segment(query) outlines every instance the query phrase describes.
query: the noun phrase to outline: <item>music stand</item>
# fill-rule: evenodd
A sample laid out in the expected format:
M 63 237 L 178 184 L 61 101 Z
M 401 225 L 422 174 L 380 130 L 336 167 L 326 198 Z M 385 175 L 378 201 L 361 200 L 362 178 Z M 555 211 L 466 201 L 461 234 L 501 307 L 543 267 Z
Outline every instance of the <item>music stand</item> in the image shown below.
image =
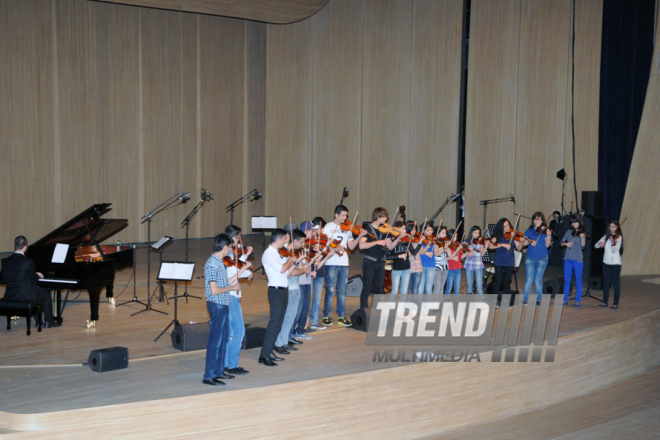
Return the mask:
M 251 226 L 252 230 L 260 229 L 262 233 L 262 253 L 264 252 L 266 247 L 265 238 L 265 230 L 272 230 L 277 228 L 277 217 L 271 216 L 253 216 L 251 219 Z M 258 268 L 254 269 L 253 273 L 256 273 L 260 268 L 262 271 L 262 276 L 265 272 L 263 265 Z
M 163 252 L 165 245 L 171 242 L 174 238 L 167 236 L 163 236 L 161 239 L 152 245 L 151 244 L 151 249 L 159 251 L 159 264 L 162 265 L 163 259 Z M 169 302 L 164 292 L 164 286 L 163 288 L 164 281 L 159 280 L 154 290 L 151 294 L 152 298 L 158 290 L 159 293 L 158 298 L 159 303 L 165 300 L 169 306 Z
M 195 263 L 193 262 L 169 261 L 163 261 L 160 265 L 159 273 L 157 277 L 158 281 L 174 281 L 175 290 L 174 297 L 174 318 L 162 332 L 158 336 L 154 341 L 155 343 L 173 324 L 176 329 L 176 326 L 180 325 L 177 318 L 177 313 L 178 295 L 177 290 L 178 282 L 180 281 L 191 282 L 194 271 Z

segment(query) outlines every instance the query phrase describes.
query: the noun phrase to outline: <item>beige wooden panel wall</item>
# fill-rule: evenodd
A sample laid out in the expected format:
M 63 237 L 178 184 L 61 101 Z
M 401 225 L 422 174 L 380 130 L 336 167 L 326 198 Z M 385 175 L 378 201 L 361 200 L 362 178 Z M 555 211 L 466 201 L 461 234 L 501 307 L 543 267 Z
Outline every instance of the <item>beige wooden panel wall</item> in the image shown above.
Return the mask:
M 321 12 L 310 19 L 313 23 L 314 41 L 313 110 L 312 131 L 313 135 L 312 168 L 312 216 L 321 215 L 327 222 L 333 218 L 334 207 L 339 203 L 344 186 L 349 188 L 349 197 L 345 199 L 345 203 L 352 213 L 351 222 L 357 209 L 361 209 L 360 220 L 370 219 L 369 207 L 360 204 L 360 162 L 364 44 L 364 23 L 365 5 L 363 1 L 343 0 L 329 2 Z
M 312 127 L 311 123 L 312 83 L 312 21 L 306 20 L 289 25 L 268 25 L 267 38 L 266 155 L 265 177 L 266 181 L 264 193 L 266 215 L 277 216 L 278 226 L 282 227 L 292 215 L 297 224 L 311 215 L 311 187 Z
M 334 207 L 340 200 L 343 187 L 348 187 L 351 193 L 345 201 L 352 219 L 357 209 L 361 210 L 360 221 L 369 220 L 374 207 L 385 206 L 393 216 L 396 206 L 407 205 L 407 216 L 422 219 L 435 211 L 441 203 L 436 192 L 448 193 L 456 189 L 456 167 L 462 4 L 460 0 L 409 0 L 365 1 L 334 0 L 310 19 L 285 28 L 268 25 L 267 152 L 266 188 L 269 192 L 265 214 L 289 217 L 285 206 L 291 206 L 296 222 L 318 214 L 331 221 Z M 300 165 L 298 172 L 308 176 L 306 169 L 311 169 L 311 191 L 295 187 L 301 179 L 282 176 L 283 168 L 277 156 L 290 150 L 299 152 L 294 161 Z M 297 196 L 312 200 L 297 213 L 286 192 L 294 189 Z
M 54 147 L 53 84 L 53 23 L 50 2 L 36 0 L 30 1 L 11 0 L 0 2 L 0 100 L 0 186 L 0 208 L 3 220 L 0 232 L 0 249 L 13 251 L 13 238 L 24 233 L 30 239 L 45 234 L 54 223 L 53 214 L 56 208 L 56 185 L 59 175 L 56 165 L 56 151 Z
M 462 13 L 462 2 L 453 0 L 417 0 L 413 2 L 412 81 L 409 195 L 406 212 L 409 217 L 420 222 L 433 215 L 451 193 L 457 191 L 458 155 L 457 157 L 460 96 Z M 436 226 L 443 217 L 446 225 L 454 227 L 455 209 L 451 204 L 436 220 Z
M 568 0 L 555 1 L 549 0 L 495 2 L 477 0 L 472 3 L 472 18 L 469 65 L 466 152 L 466 173 L 468 185 L 468 224 L 483 224 L 483 208 L 478 201 L 501 197 L 513 193 L 517 205 L 508 202 L 489 206 L 487 221 L 492 223 L 505 216 L 514 221 L 516 211 L 528 216 L 538 210 L 545 214 L 560 207 L 562 182 L 556 178 L 556 172 L 563 167 L 569 175 L 566 190 L 565 206 L 568 211 L 574 198 L 571 128 L 571 74 L 572 2 Z M 575 116 L 577 184 L 578 192 L 597 189 L 597 176 L 598 87 L 600 71 L 600 29 L 602 17 L 602 1 L 577 0 L 576 5 L 575 84 Z M 523 219 L 520 224 L 525 227 L 530 220 Z
M 215 200 L 202 209 L 191 226 L 191 237 L 214 235 L 230 221 L 224 207 L 254 187 L 264 185 L 265 119 L 265 24 L 247 21 L 78 0 L 54 1 L 1 1 L 0 92 L 0 123 L 3 158 L 0 206 L 6 213 L 5 226 L 0 233 L 0 250 L 11 250 L 14 236 L 24 234 L 34 241 L 95 202 L 113 202 L 108 218 L 127 218 L 130 226 L 112 240 L 147 241 L 147 227 L 139 221 L 141 216 L 180 190 L 191 191 L 194 197 L 188 205 L 173 206 L 153 218 L 152 240 L 164 235 L 183 238 L 186 231 L 178 226 L 197 201 L 201 186 L 215 193 Z M 250 220 L 243 212 L 262 212 L 262 201 L 238 209 L 234 221 L 246 229 Z
M 483 207 L 478 204 L 479 200 L 496 199 L 514 193 L 515 169 L 516 123 L 519 43 L 520 39 L 520 0 L 507 0 L 495 2 L 480 0 L 472 1 L 466 123 L 466 225 L 483 224 Z M 512 222 L 513 203 L 507 202 L 488 206 L 488 221 L 493 222 L 506 215 Z
M 658 42 L 660 22 L 656 21 L 656 36 L 652 66 L 642 118 L 632 161 L 623 204 L 621 221 L 625 216 L 629 217 L 623 227 L 625 246 L 622 270 L 622 274 L 660 274 L 660 240 L 657 235 L 649 232 L 657 230 L 657 220 L 660 215 L 660 173 L 657 168 L 660 161 L 660 149 L 657 141 L 660 136 L 660 49 Z

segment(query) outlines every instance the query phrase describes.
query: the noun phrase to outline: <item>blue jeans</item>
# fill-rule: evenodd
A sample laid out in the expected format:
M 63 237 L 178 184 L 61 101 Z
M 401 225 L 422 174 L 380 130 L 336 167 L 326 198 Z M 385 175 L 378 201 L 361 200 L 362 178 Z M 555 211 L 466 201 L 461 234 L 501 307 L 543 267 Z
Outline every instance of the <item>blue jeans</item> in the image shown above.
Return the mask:
M 304 334 L 307 321 L 309 315 L 310 307 L 312 284 L 305 285 L 301 284 L 300 287 L 300 298 L 297 315 L 295 321 L 293 333 L 299 335 Z
M 435 279 L 436 271 L 435 267 L 423 267 L 423 273 L 422 280 L 420 283 L 418 293 L 423 294 L 425 290 L 427 294 L 433 294 L 433 287 Z
M 476 283 L 477 294 L 484 294 L 483 287 L 484 281 L 483 272 L 483 268 L 478 269 L 465 269 L 466 274 L 467 286 L 467 294 L 474 294 L 473 286 L 473 282 L 477 282 Z
M 583 286 L 582 281 L 583 267 L 583 263 L 577 261 L 571 260 L 564 260 L 564 303 L 568 302 L 569 294 L 571 283 L 572 273 L 575 272 L 576 295 L 575 302 L 580 304 L 581 300 Z
M 409 292 L 406 293 L 409 294 L 417 294 L 422 292 L 419 292 L 419 287 L 423 277 L 423 273 L 422 272 L 418 272 L 416 273 L 412 273 L 410 274 L 411 288 Z
M 210 380 L 223 374 L 225 367 L 225 360 L 229 331 L 229 307 L 225 305 L 221 305 L 208 301 L 206 302 L 210 320 L 209 319 L 210 332 L 207 347 L 204 380 Z
M 524 287 L 524 301 L 527 302 L 531 293 L 532 285 L 535 285 L 535 292 L 537 296 L 537 302 L 542 301 L 543 289 L 543 276 L 548 264 L 548 257 L 539 259 L 535 258 L 527 258 L 525 262 L 526 279 Z
M 225 368 L 230 369 L 237 368 L 239 365 L 239 355 L 242 347 L 242 343 L 245 335 L 245 329 L 243 316 L 240 302 L 240 298 L 232 296 L 230 305 L 229 306 L 229 330 L 228 341 L 225 360 Z
M 298 306 L 300 299 L 300 289 L 290 290 L 288 292 L 288 302 L 281 328 L 278 335 L 275 345 L 277 347 L 288 345 L 288 341 L 290 340 L 293 329 L 295 318 L 298 310 Z
M 461 269 L 455 269 L 450 271 L 449 269 L 446 283 L 445 294 L 450 294 L 452 291 L 453 286 L 453 294 L 459 294 L 461 281 Z
M 338 317 L 344 317 L 345 311 L 345 299 L 348 276 L 349 268 L 348 266 L 325 266 L 326 272 L 326 290 L 323 314 L 324 317 L 329 317 L 332 307 L 332 302 L 336 293 L 337 296 L 337 304 L 336 309 Z
M 324 284 L 325 276 L 318 276 L 314 280 L 312 286 L 312 306 L 310 318 L 310 325 L 314 325 L 318 324 L 319 320 L 319 316 L 321 300 Z
M 401 294 L 407 294 L 409 285 L 410 277 L 410 269 L 406 270 L 392 270 L 392 289 L 391 294 L 396 294 L 399 290 L 399 285 L 401 285 Z

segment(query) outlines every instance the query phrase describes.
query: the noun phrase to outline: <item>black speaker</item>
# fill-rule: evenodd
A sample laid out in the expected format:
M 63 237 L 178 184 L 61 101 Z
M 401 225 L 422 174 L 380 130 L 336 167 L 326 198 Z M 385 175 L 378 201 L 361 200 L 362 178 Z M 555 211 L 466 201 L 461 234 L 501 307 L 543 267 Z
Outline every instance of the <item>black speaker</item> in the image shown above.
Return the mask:
M 171 333 L 171 337 L 173 348 L 183 351 L 206 349 L 210 331 L 210 327 L 208 322 L 205 323 L 177 325 Z
M 246 330 L 242 345 L 243 350 L 262 347 L 264 338 L 265 337 L 266 329 L 261 327 L 247 327 Z
M 346 290 L 346 296 L 351 297 L 360 297 L 363 286 L 362 275 L 354 275 L 348 279 Z
M 352 328 L 356 330 L 367 332 L 368 331 L 368 327 L 370 315 L 370 309 L 366 309 L 360 308 L 351 315 L 350 320 L 352 324 Z
M 124 347 L 111 347 L 108 348 L 91 351 L 87 361 L 92 371 L 99 372 L 104 372 L 128 368 L 128 349 Z
M 603 290 L 602 287 L 602 278 L 600 277 L 590 277 L 589 280 L 589 285 L 590 289 L 597 290 Z
M 596 191 L 582 191 L 582 196 L 581 207 L 585 212 L 585 216 L 589 216 L 599 218 L 603 216 L 603 193 Z
M 556 294 L 563 294 L 563 288 L 564 278 L 553 278 L 543 283 L 543 294 L 555 295 Z

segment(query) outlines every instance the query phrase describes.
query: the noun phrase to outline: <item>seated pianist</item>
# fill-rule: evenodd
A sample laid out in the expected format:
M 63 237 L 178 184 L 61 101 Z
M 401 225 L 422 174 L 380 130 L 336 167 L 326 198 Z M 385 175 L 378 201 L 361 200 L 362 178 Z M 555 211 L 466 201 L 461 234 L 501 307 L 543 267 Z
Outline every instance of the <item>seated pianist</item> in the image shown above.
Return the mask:
M 2 260 L 2 269 L 0 274 L 7 287 L 4 295 L 4 299 L 36 301 L 42 304 L 44 314 L 45 328 L 59 327 L 61 324 L 54 321 L 50 291 L 46 288 L 38 286 L 37 280 L 44 277 L 41 273 L 36 272 L 34 261 L 28 258 L 24 255 L 28 246 L 28 242 L 25 236 L 19 236 L 15 238 L 14 245 L 15 250 L 12 255 Z

